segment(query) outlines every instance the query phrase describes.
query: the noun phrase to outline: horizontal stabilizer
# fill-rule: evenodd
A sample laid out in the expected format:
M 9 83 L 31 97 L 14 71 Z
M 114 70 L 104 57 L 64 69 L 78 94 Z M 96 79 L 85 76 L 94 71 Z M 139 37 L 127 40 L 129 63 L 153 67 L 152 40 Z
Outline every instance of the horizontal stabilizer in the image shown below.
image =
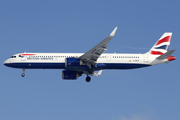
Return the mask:
M 172 50 L 171 50 L 156 58 L 156 59 L 160 60 L 167 59 L 170 55 L 171 57 L 171 54 L 176 50 L 174 49 Z

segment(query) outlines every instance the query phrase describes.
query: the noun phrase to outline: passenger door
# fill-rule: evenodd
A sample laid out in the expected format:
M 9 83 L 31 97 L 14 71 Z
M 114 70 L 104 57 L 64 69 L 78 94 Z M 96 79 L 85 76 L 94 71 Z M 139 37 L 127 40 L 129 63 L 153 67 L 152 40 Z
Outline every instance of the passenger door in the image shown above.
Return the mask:
M 111 55 L 106 55 L 106 59 L 109 63 L 111 60 Z
M 27 60 L 27 56 L 21 56 L 21 61 L 26 61 Z
M 149 61 L 148 56 L 148 54 L 144 54 L 144 62 L 148 62 Z

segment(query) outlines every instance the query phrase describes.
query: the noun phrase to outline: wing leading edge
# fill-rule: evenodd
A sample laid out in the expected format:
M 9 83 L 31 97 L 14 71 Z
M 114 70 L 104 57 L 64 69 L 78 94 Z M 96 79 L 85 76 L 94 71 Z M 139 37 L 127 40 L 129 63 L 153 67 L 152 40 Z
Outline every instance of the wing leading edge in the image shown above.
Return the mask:
M 90 69 L 91 67 L 91 65 L 96 66 L 97 63 L 96 62 L 100 55 L 105 51 L 107 47 L 107 43 L 112 39 L 116 32 L 117 28 L 118 27 L 116 27 L 107 38 L 106 38 L 97 45 L 87 52 L 85 53 L 81 56 L 79 58 L 83 63 L 85 65 L 89 66 Z

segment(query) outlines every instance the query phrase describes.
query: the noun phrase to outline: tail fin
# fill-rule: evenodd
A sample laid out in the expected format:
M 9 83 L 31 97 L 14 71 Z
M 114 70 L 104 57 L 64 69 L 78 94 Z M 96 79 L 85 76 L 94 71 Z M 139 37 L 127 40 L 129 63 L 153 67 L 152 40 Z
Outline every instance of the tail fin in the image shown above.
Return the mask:
M 161 55 L 167 52 L 170 44 L 171 40 L 172 33 L 168 32 L 164 33 L 161 37 L 151 49 L 150 49 L 148 53 L 152 54 L 153 55 Z

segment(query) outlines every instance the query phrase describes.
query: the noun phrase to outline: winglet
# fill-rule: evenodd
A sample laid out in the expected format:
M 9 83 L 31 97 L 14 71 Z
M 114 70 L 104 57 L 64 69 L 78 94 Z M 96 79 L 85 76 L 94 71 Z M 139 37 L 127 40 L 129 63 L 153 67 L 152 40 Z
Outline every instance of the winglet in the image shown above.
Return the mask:
M 97 73 L 95 73 L 92 75 L 98 77 L 100 74 L 101 76 L 101 74 L 103 70 L 101 70 Z
M 96 74 L 100 75 L 101 75 L 101 74 L 103 70 L 101 70 Z
M 111 32 L 110 36 L 114 36 L 118 27 L 117 27 Z

